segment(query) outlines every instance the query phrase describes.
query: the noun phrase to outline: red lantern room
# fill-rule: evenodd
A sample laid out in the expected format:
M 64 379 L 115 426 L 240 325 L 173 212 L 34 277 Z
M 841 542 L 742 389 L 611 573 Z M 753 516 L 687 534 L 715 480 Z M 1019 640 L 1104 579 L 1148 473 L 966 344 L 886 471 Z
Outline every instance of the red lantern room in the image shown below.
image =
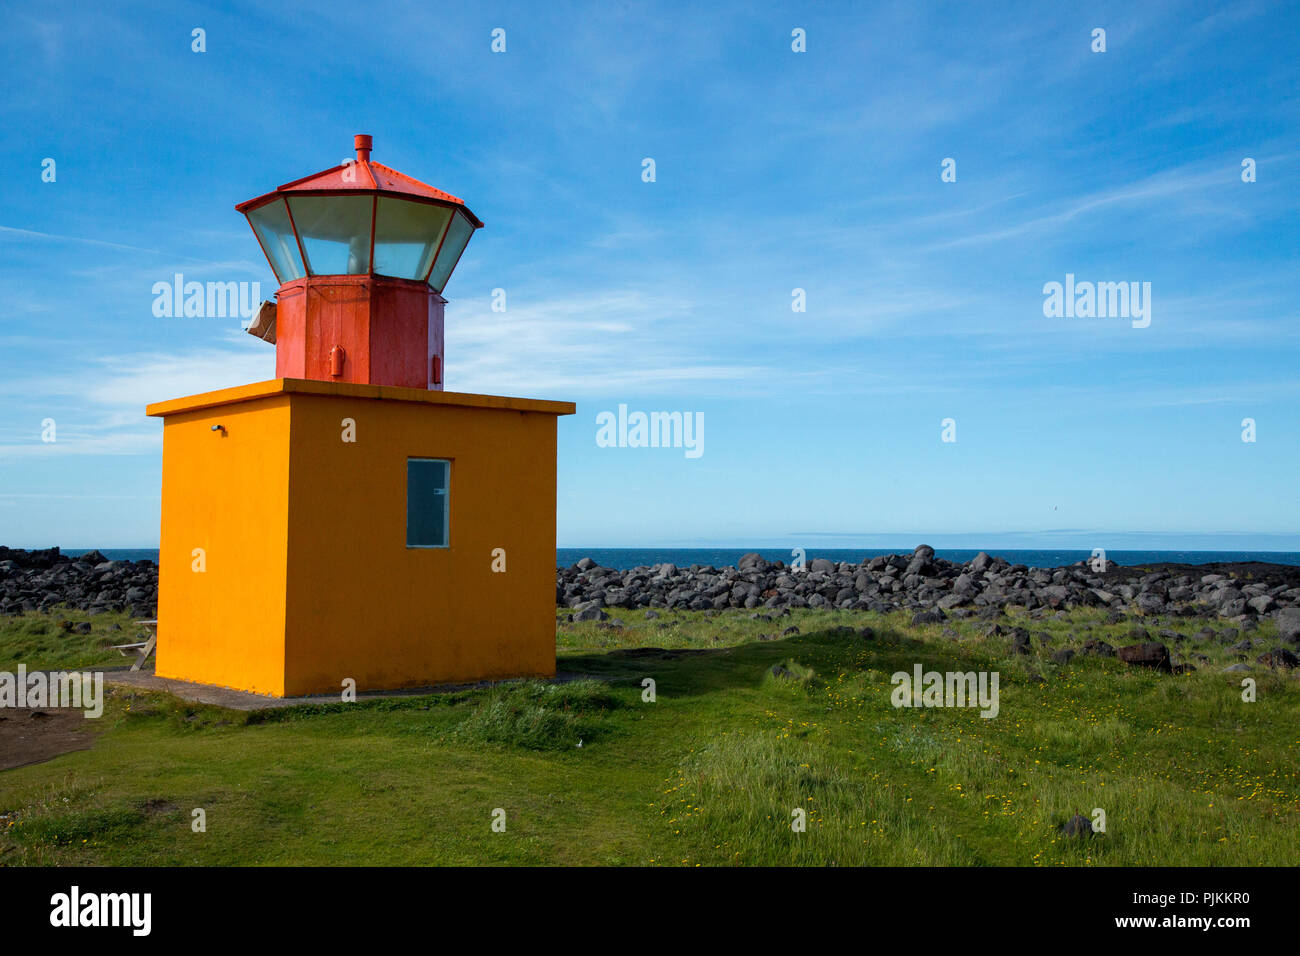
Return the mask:
M 371 136 L 355 136 L 356 160 L 281 186 L 273 192 L 235 206 L 245 214 L 280 284 L 273 316 L 263 313 L 249 331 L 276 345 L 276 378 L 293 378 L 442 390 L 444 289 L 473 232 L 483 224 L 460 199 L 371 160 Z

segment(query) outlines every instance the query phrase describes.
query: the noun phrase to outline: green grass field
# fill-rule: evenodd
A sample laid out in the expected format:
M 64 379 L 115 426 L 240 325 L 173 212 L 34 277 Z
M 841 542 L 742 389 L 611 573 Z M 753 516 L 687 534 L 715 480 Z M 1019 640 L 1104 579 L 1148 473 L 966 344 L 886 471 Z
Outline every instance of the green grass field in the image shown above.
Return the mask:
M 1051 663 L 1049 652 L 1098 636 L 1119 647 L 1132 625 L 1106 626 L 1099 611 L 1074 611 L 1065 620 L 1021 621 L 1035 636 L 1032 656 L 1016 656 L 1007 637 L 985 635 L 983 621 L 911 628 L 906 617 L 803 610 L 771 621 L 745 613 L 660 612 L 658 620 L 617 609 L 627 626 L 557 623 L 559 667 L 587 677 L 567 684 L 511 683 L 483 690 L 246 714 L 187 704 L 164 695 L 114 691 L 91 749 L 0 773 L 0 864 L 225 864 L 1038 865 L 1294 865 L 1300 862 L 1300 678 L 1256 668 L 1257 701 L 1242 702 L 1241 675 L 1220 672 L 1238 657 L 1216 642 L 1193 643 L 1200 619 L 1144 624 L 1190 635 L 1181 650 L 1209 655 L 1191 675 L 1133 671 L 1115 659 L 1077 657 L 1068 666 Z M 69 615 L 8 619 L 0 628 L 0 670 L 123 663 L 106 645 L 123 641 L 122 618 L 99 616 L 90 635 L 66 634 L 56 621 Z M 920 662 L 927 670 L 1000 672 L 1000 714 L 985 720 L 975 708 L 894 709 L 889 675 Z M 1091 817 L 1096 807 L 1105 811 L 1106 833 L 1066 838 L 1058 828 L 1076 812 Z M 206 833 L 190 828 L 195 807 L 206 814 Z M 806 832 L 791 830 L 796 808 L 806 813 Z M 656 701 L 642 700 L 646 677 L 655 680 Z M 496 809 L 504 810 L 505 832 L 492 829 Z

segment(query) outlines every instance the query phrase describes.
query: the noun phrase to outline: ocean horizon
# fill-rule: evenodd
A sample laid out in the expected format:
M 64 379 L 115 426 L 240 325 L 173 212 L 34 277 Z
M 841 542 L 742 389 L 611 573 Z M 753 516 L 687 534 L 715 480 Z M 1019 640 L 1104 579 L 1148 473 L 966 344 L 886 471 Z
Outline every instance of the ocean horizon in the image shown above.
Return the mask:
M 646 548 L 556 548 L 556 567 L 569 567 L 587 556 L 602 566 L 618 570 L 668 563 L 681 567 L 696 565 L 718 567 L 735 566 L 741 555 L 756 552 L 769 561 L 792 562 L 792 549 L 780 547 L 723 548 L 691 548 L 650 547 Z M 1218 550 L 1108 550 L 1107 559 L 1125 567 L 1165 563 L 1197 565 L 1236 562 L 1257 562 L 1300 566 L 1300 551 Z M 963 564 L 983 551 L 1012 563 L 1041 568 L 1068 566 L 1093 557 L 1092 549 L 1031 549 L 994 547 L 979 549 L 934 549 L 937 557 Z M 804 548 L 806 560 L 824 558 L 837 562 L 857 563 L 876 556 L 911 553 L 912 548 Z M 75 556 L 97 549 L 109 560 L 158 560 L 158 549 L 126 548 L 61 548 L 62 553 Z

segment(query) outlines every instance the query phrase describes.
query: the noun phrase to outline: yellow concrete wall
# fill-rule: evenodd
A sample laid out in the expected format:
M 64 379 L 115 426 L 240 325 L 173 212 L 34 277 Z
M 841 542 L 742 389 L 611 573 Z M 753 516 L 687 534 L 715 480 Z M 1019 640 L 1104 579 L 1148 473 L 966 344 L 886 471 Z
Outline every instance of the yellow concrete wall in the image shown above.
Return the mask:
M 353 678 L 360 690 L 520 676 L 552 676 L 555 669 L 554 600 L 555 575 L 556 416 L 548 413 L 438 405 L 334 395 L 293 394 L 291 400 L 292 444 L 289 513 L 285 694 L 338 693 L 345 678 Z M 406 549 L 406 458 L 450 458 L 450 548 Z M 506 573 L 492 572 L 492 549 L 506 550 Z M 355 421 L 356 443 L 343 442 L 343 419 Z
M 163 465 L 156 671 L 158 675 L 277 695 L 284 695 L 285 592 L 289 495 L 290 397 L 280 395 L 241 403 L 167 415 L 164 425 Z M 192 551 L 203 548 L 207 570 L 194 572 Z M 227 427 L 225 437 L 210 430 L 217 422 Z

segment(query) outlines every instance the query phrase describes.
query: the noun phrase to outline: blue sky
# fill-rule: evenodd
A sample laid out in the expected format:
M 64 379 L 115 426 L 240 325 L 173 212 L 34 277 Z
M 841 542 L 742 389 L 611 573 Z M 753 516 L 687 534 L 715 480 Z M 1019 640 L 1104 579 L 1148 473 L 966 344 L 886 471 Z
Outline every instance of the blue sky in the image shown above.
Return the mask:
M 558 538 L 560 546 L 743 545 L 861 546 L 880 540 L 1015 541 L 1023 546 L 1300 548 L 1300 227 L 1300 147 L 1296 7 L 1263 3 L 961 4 L 314 4 L 175 3 L 10 5 L 2 39 L 0 244 L 0 544 L 151 548 L 157 544 L 161 423 L 143 416 L 145 403 L 274 376 L 274 351 L 228 319 L 155 318 L 151 286 L 180 272 L 189 280 L 276 282 L 235 203 L 342 161 L 358 131 L 374 135 L 374 159 L 462 197 L 484 221 L 447 287 L 447 388 L 577 401 L 578 415 L 560 420 Z M 627 408 L 704 413 L 705 451 L 597 447 L 597 414 Z M 1043 286 L 1070 273 L 1080 280 L 1151 283 L 1151 320 L 1045 317 Z M 941 161 L 955 158 L 957 182 L 941 182 Z M 506 53 L 491 52 L 492 29 L 506 30 Z M 206 30 L 206 53 L 191 52 L 193 28 Z M 956 420 L 956 442 L 940 441 L 943 419 Z M 807 52 L 791 51 L 793 29 L 806 30 Z M 806 290 L 807 312 L 791 311 L 793 289 Z M 1243 183 L 1241 162 L 1255 159 L 1258 181 Z M 506 289 L 506 312 L 491 310 L 493 288 Z M 1255 419 L 1257 441 L 1242 442 L 1242 419 Z M 57 422 L 57 441 L 41 441 L 43 419 Z M 42 182 L 43 159 L 56 160 L 56 182 Z M 1094 28 L 1106 30 L 1106 52 L 1092 52 Z M 655 182 L 642 181 L 644 158 L 655 159 Z

